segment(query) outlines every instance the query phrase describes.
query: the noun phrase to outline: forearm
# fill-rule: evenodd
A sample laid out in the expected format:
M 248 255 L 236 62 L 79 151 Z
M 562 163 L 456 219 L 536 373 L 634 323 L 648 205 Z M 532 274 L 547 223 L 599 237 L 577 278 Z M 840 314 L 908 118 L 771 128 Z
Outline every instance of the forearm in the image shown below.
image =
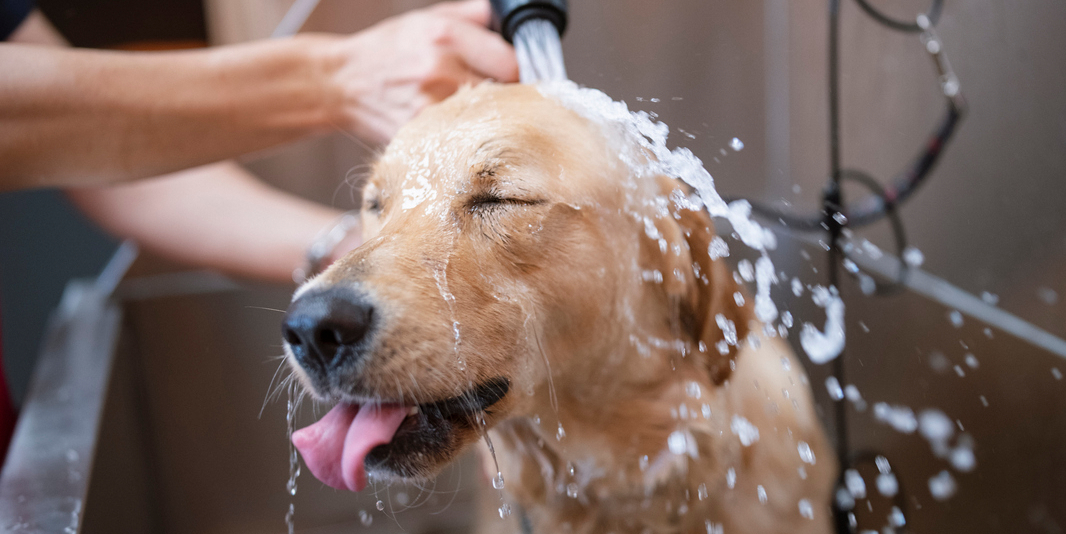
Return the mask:
M 342 93 L 331 80 L 337 62 L 333 36 L 307 36 L 199 51 L 156 53 L 103 52 L 18 45 L 0 45 L 0 140 L 0 190 L 33 186 L 98 184 L 146 177 L 217 161 L 332 129 L 340 113 Z
M 292 270 L 303 265 L 307 249 L 319 233 L 335 221 L 341 212 L 287 194 L 263 184 L 233 162 L 223 162 L 173 174 L 156 180 L 103 188 L 70 189 L 67 193 L 83 211 L 112 234 L 137 241 L 149 250 L 194 266 L 216 269 L 235 275 L 277 282 L 291 282 Z

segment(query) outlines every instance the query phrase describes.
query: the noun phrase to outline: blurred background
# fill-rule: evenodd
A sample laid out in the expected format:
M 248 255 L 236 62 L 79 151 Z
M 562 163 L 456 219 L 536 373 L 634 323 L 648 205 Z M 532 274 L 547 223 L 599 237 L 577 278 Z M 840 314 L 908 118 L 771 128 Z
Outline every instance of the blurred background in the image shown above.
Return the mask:
M 1066 361 L 965 314 L 960 325 L 950 317 L 954 309 L 910 291 L 887 297 L 866 297 L 849 277 L 840 288 L 847 306 L 847 383 L 855 385 L 868 407 L 849 405 L 850 439 L 856 449 L 875 449 L 889 457 L 906 491 L 908 519 L 916 532 L 1064 532 L 1066 523 Z M 281 350 L 277 328 L 282 314 L 260 308 L 284 309 L 292 288 L 243 285 L 213 294 L 134 299 L 125 306 L 124 326 L 109 397 L 96 473 L 92 482 L 83 531 L 243 532 L 284 530 L 286 468 L 283 401 L 259 411 Z M 827 12 L 826 0 L 671 0 L 570 0 L 570 27 L 563 41 L 570 79 L 657 115 L 671 127 L 672 144 L 688 147 L 703 160 L 723 196 L 750 198 L 804 212 L 817 209 L 828 171 Z M 969 112 L 929 181 L 900 211 L 910 244 L 924 254 L 922 269 L 1061 339 L 1066 335 L 1066 103 L 1066 3 L 1055 0 L 1016 2 L 947 2 L 937 28 L 969 104 Z M 842 152 L 844 164 L 886 181 L 911 160 L 940 119 L 944 104 L 933 68 L 917 36 L 887 31 L 847 0 L 842 1 Z M 4 362 L 16 401 L 22 401 L 50 317 L 69 279 L 97 274 L 118 244 L 90 224 L 55 190 L 0 194 L 0 282 Z M 207 46 L 267 37 L 290 5 L 289 0 L 38 0 L 43 11 L 75 46 L 134 49 Z M 369 497 L 334 493 L 304 474 L 296 501 L 298 531 L 319 532 L 367 524 L 381 531 L 463 529 L 468 519 L 460 504 L 470 499 L 451 478 L 432 494 L 407 489 Z M 351 208 L 358 199 L 345 178 L 370 158 L 370 151 L 339 134 L 246 157 L 242 163 L 270 184 L 335 207 Z M 976 469 L 956 472 L 917 435 L 899 433 L 874 418 L 869 407 L 878 402 L 943 410 L 975 442 Z M 351 32 L 428 2 L 410 0 L 322 0 L 303 31 Z M 781 231 L 775 266 L 806 283 L 826 283 L 824 251 Z M 779 307 L 819 326 L 825 318 L 806 296 L 796 299 L 785 284 L 774 291 Z M 422 496 L 435 501 L 419 507 L 452 519 L 424 522 L 414 511 L 392 517 L 376 510 L 376 498 L 399 510 Z M 929 7 L 926 0 L 870 0 L 886 12 L 908 20 Z M 959 487 L 949 500 L 932 499 L 927 481 L 944 469 L 952 473 Z M 827 367 L 808 367 L 828 425 L 833 407 L 824 387 Z M 134 267 L 134 276 L 180 271 L 182 267 L 143 256 Z M 857 233 L 887 251 L 894 250 L 886 222 Z M 144 515 L 124 527 L 117 522 L 127 492 Z M 742 152 L 728 148 L 734 136 L 745 143 Z M 884 522 L 870 517 L 867 528 L 880 529 Z

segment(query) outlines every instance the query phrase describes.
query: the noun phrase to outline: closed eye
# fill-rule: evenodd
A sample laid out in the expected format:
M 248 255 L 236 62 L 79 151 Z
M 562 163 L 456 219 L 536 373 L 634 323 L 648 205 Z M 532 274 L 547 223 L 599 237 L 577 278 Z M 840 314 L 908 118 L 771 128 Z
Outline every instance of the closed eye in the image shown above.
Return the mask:
M 469 202 L 469 208 L 470 212 L 476 215 L 485 215 L 498 210 L 521 206 L 530 206 L 542 204 L 544 200 L 535 199 L 533 200 L 499 196 L 491 194 L 483 194 L 471 198 Z
M 380 198 L 375 196 L 367 199 L 364 203 L 363 209 L 376 215 L 380 213 L 382 209 L 382 204 Z

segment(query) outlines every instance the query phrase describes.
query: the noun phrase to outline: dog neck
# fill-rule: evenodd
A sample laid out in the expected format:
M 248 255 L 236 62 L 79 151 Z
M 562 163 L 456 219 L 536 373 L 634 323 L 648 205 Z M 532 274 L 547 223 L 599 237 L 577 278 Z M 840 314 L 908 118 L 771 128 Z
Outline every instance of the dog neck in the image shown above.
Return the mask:
M 713 385 L 704 367 L 676 347 L 654 348 L 630 341 L 610 366 L 578 382 L 555 376 L 556 401 L 548 387 L 536 392 L 533 399 L 540 413 L 510 420 L 496 427 L 502 469 L 507 477 L 506 491 L 527 513 L 537 532 L 581 532 L 640 531 L 645 525 L 658 532 L 685 531 L 704 527 L 702 518 L 719 516 L 719 501 L 708 496 L 723 495 L 729 483 L 728 470 L 740 453 L 739 448 L 721 433 L 730 426 L 722 386 Z

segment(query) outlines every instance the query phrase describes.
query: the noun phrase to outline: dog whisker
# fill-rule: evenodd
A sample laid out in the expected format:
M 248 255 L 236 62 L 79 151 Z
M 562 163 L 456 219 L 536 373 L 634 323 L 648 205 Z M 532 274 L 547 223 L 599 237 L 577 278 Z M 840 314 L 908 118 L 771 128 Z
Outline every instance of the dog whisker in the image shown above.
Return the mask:
M 279 375 L 286 366 L 285 356 L 282 354 L 280 362 L 268 385 L 268 391 L 265 397 L 258 416 L 260 420 L 267 404 L 273 400 L 277 400 L 284 387 L 289 381 L 294 379 L 295 372 L 290 368 L 288 369 L 289 375 L 278 380 Z M 276 379 L 278 384 L 274 386 Z

